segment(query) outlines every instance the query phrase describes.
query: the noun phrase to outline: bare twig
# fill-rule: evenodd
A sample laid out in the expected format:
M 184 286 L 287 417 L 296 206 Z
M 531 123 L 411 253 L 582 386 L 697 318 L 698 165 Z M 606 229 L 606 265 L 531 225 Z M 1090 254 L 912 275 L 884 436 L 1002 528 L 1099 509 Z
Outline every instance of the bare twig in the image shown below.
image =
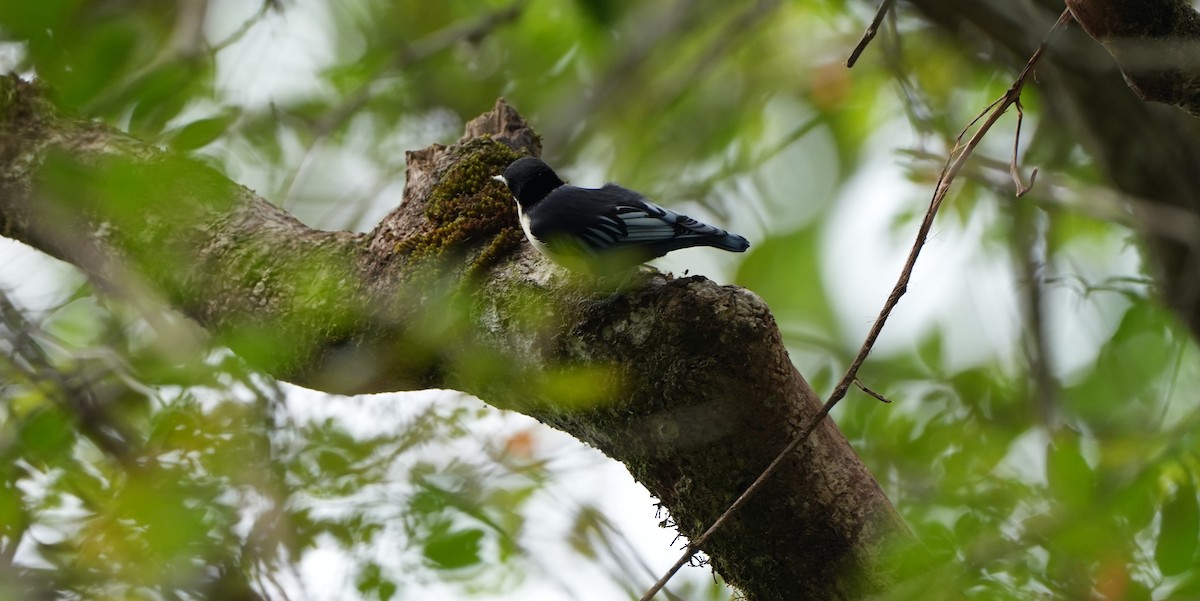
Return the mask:
M 892 404 L 891 400 L 876 392 L 869 388 L 861 382 L 861 380 L 856 377 L 853 381 L 854 385 L 858 387 L 863 392 L 884 403 Z
M 1009 90 L 970 124 L 977 123 L 983 116 L 987 117 L 964 146 L 960 145 L 961 139 L 971 125 L 961 133 L 939 178 L 932 198 L 906 262 L 894 287 L 856 356 L 824 405 L 742 494 L 722 513 L 712 525 L 686 547 L 683 556 L 642 596 L 641 601 L 649 601 L 684 564 L 739 510 L 760 490 L 785 460 L 801 446 L 833 408 L 846 394 L 857 378 L 857 373 L 871 351 L 889 316 L 907 289 L 915 263 L 925 243 L 935 217 L 954 179 L 983 138 L 1009 107 L 1019 99 L 1022 90 L 1040 59 L 1051 35 L 1071 21 L 1071 13 L 1064 10 L 1039 47 L 1031 57 Z
M 713 189 L 717 183 L 741 174 L 754 172 L 794 144 L 826 121 L 826 116 L 816 115 L 803 122 L 786 134 L 775 144 L 751 157 L 738 157 L 727 162 L 718 170 L 696 183 L 685 188 L 678 196 L 679 200 L 706 196 L 705 192 Z M 701 204 L 713 212 L 720 212 L 717 208 L 701 199 Z
M 241 24 L 239 28 L 222 40 L 210 46 L 209 53 L 214 56 L 226 48 L 236 43 L 241 39 L 272 10 L 282 11 L 282 7 L 277 0 L 264 0 L 261 7 L 256 13 Z
M 862 37 L 852 52 L 846 63 L 846 68 L 852 68 L 869 43 L 874 39 L 883 20 L 894 3 L 894 0 L 882 0 L 880 5 L 872 21 L 864 33 Z
M 1044 175 L 1038 181 L 1042 182 L 1041 192 L 1034 200 L 1042 209 L 1053 211 L 1069 211 L 1094 219 L 1116 224 L 1194 247 L 1200 252 L 1200 218 L 1185 209 L 1156 203 L 1146 199 L 1115 192 L 1109 189 L 1072 180 L 1057 180 L 1051 175 Z M 988 186 L 1003 187 L 1011 178 L 1011 162 L 984 156 L 976 156 L 973 162 L 977 168 L 973 174 L 969 169 L 963 172 Z M 902 153 L 921 161 L 942 160 L 943 156 L 920 150 L 903 150 Z
M 1017 113 L 1017 121 L 1013 145 L 1013 151 L 1010 166 L 1010 173 L 1016 187 L 1016 196 L 1021 197 L 1031 190 L 1036 181 L 1038 170 L 1036 167 L 1032 170 L 1029 185 L 1025 186 L 1022 181 L 1017 163 L 1019 142 L 1023 121 L 1023 107 L 1018 97 L 1014 103 Z

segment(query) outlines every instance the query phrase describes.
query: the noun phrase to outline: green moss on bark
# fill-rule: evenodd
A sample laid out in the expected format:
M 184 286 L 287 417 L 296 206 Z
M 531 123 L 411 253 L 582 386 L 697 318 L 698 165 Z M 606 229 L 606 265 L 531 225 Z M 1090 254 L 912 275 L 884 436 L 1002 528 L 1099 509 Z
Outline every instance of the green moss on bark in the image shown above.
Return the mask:
M 462 245 L 469 242 L 486 242 L 468 264 L 467 274 L 478 274 L 518 247 L 521 239 L 515 205 L 507 188 L 502 183 L 491 179 L 521 155 L 487 136 L 471 140 L 457 151 L 459 155 L 448 170 L 441 174 L 425 208 L 429 229 L 417 235 L 408 237 L 395 246 L 396 252 L 407 255 L 407 265 L 414 266 L 441 259 L 445 253 L 460 250 Z

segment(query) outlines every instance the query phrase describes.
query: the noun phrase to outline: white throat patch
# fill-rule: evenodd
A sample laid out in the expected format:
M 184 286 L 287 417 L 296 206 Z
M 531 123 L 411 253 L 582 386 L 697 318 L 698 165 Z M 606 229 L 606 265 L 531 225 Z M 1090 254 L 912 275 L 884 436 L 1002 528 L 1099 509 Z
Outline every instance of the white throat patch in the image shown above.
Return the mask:
M 536 238 L 532 233 L 530 227 L 530 218 L 524 212 L 520 204 L 521 203 L 517 203 L 519 220 L 526 237 L 536 250 L 544 256 L 553 259 L 545 244 Z

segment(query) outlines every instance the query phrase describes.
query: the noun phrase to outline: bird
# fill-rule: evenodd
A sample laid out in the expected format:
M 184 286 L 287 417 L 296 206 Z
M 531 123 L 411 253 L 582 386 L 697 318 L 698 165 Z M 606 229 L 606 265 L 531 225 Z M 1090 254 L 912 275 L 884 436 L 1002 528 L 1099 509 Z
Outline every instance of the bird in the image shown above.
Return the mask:
M 655 204 L 637 192 L 609 182 L 599 188 L 585 188 L 566 184 L 545 162 L 533 157 L 522 157 L 509 164 L 502 174 L 492 178 L 506 184 L 516 201 L 520 224 L 528 240 L 541 254 L 572 271 L 603 275 L 626 272 L 650 260 L 682 248 L 708 246 L 732 252 L 745 252 L 750 246 L 748 239 Z

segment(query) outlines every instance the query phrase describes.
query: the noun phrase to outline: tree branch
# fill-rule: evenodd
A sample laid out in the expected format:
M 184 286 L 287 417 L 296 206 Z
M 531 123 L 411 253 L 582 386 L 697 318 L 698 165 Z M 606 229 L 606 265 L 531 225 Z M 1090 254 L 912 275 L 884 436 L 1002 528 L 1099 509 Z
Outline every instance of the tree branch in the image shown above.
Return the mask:
M 1200 40 L 1200 17 L 1187 0 L 1066 0 L 1066 5 L 1086 32 L 1103 45 L 1120 67 L 1130 88 L 1142 99 L 1176 105 L 1196 116 L 1200 116 Z
M 881 0 L 879 7 L 874 17 L 850 55 L 846 62 L 846 68 L 852 68 L 868 45 L 876 36 L 884 18 L 886 17 L 895 0 Z
M 791 364 L 770 311 L 754 294 L 699 278 L 652 277 L 610 303 L 596 303 L 587 288 L 550 265 L 522 242 L 509 193 L 490 177 L 520 153 L 538 153 L 537 136 L 512 108 L 500 101 L 492 111 L 471 122 L 459 143 L 409 152 L 404 201 L 369 234 L 315 231 L 205 166 L 167 154 L 102 125 L 57 116 L 37 86 L 11 77 L 0 82 L 0 233 L 67 260 L 119 293 L 134 279 L 147 282 L 171 304 L 212 332 L 242 356 L 280 379 L 331 392 L 354 393 L 433 387 L 463 389 L 500 408 L 517 410 L 567 432 L 618 460 L 661 501 L 684 536 L 697 537 L 821 409 L 816 395 Z M 750 599 L 859 598 L 888 584 L 880 563 L 884 546 L 908 536 L 900 519 L 831 420 L 824 420 L 759 495 L 703 546 L 718 571 Z

